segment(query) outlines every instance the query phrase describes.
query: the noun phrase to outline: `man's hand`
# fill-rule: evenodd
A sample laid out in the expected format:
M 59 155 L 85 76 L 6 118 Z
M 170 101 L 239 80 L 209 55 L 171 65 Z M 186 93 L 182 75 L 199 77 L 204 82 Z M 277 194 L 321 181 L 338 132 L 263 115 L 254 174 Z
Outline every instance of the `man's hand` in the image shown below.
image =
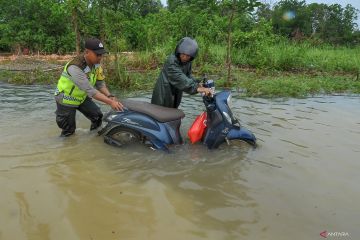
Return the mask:
M 107 97 L 114 101 L 119 101 L 114 95 L 110 95 Z
M 98 92 L 92 97 L 95 98 L 97 100 L 98 100 L 111 106 L 112 108 L 113 109 L 117 111 L 123 111 L 124 106 L 122 104 L 117 98 L 113 96 L 111 98 L 105 95 L 100 92 Z
M 123 111 L 124 106 L 123 106 L 121 102 L 120 102 L 114 97 L 116 100 L 112 100 L 111 104 L 110 105 L 112 108 L 113 109 L 117 111 Z
M 200 87 L 198 87 L 197 90 L 198 91 L 196 92 L 203 93 L 207 96 L 211 96 L 213 94 L 210 88 Z

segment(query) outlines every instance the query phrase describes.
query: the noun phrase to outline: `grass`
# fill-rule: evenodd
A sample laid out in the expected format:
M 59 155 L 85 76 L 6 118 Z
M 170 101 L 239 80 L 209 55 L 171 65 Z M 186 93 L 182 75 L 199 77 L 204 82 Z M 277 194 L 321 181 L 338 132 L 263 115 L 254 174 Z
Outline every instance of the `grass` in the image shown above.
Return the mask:
M 299 98 L 317 94 L 348 93 L 360 93 L 360 81 L 354 79 L 351 75 L 347 76 L 337 76 L 325 74 L 316 76 L 303 74 L 290 74 L 292 75 L 278 76 L 277 77 L 271 76 L 264 76 L 260 78 L 254 78 L 236 82 L 238 88 L 246 89 L 246 95 L 249 96 L 276 97 L 280 97 L 284 96 L 289 97 L 295 97 Z
M 360 67 L 360 47 L 355 48 L 335 47 L 324 45 L 315 47 L 307 43 L 280 42 L 270 45 L 264 43 L 256 44 L 250 48 L 242 49 L 232 49 L 232 86 L 241 90 L 246 96 L 271 97 L 304 97 L 316 94 L 347 93 L 360 93 L 359 71 Z M 168 54 L 165 48 L 157 47 L 153 51 L 135 52 L 130 52 L 106 56 L 103 60 L 107 84 L 112 88 L 125 91 L 136 91 L 141 90 L 148 91 L 152 89 L 160 71 L 163 63 Z M 226 81 L 226 68 L 224 64 L 226 53 L 226 46 L 212 45 L 201 48 L 193 66 L 193 74 L 200 78 L 205 74 L 215 79 L 218 87 L 229 85 Z M 12 72 L 0 70 L 0 80 L 18 84 L 31 84 L 35 83 L 50 84 L 56 84 L 61 70 L 45 72 L 36 69 L 28 72 Z
M 11 71 L 0 71 L 0 81 L 4 81 L 12 84 L 23 85 L 42 84 L 54 84 L 59 77 L 61 72 L 62 71 L 56 70 L 58 71 L 51 71 L 45 72 L 41 70 L 37 69 L 29 71 L 15 71 L 17 72 Z
M 317 47 L 304 43 L 298 44 L 281 42 L 275 45 L 261 45 L 256 48 L 250 48 L 241 50 L 235 50 L 233 56 L 233 63 L 238 65 L 249 66 L 253 68 L 260 69 L 287 71 L 310 71 L 343 72 L 347 72 L 356 73 L 360 68 L 360 47 L 355 48 L 337 47 L 337 48 L 325 45 L 323 46 Z

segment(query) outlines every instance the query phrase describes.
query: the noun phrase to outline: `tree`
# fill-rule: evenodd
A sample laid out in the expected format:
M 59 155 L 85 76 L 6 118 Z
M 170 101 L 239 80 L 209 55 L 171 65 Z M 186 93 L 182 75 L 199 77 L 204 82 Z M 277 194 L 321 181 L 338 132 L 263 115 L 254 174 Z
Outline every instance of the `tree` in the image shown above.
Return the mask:
M 259 21 L 260 19 L 264 19 L 270 21 L 272 18 L 272 13 L 271 5 L 266 3 L 261 3 L 258 7 L 256 11 L 256 20 Z
M 51 52 L 64 51 L 71 49 L 68 39 L 72 38 L 71 30 L 68 23 L 68 15 L 67 10 L 60 1 L 52 0 L 18 0 L 10 1 L 0 0 L 1 9 L 0 14 L 0 32 L 1 36 L 0 41 L 1 48 L 5 50 L 14 50 L 20 53 L 22 48 L 26 48 L 33 51 Z
M 167 3 L 168 3 L 168 7 L 169 11 L 173 12 L 179 7 L 189 6 L 191 4 L 191 0 L 168 0 Z
M 159 0 L 120 0 L 122 1 L 114 0 L 103 0 L 103 1 L 109 9 L 113 10 L 116 12 L 120 12 L 122 13 L 129 18 L 132 19 L 138 18 L 140 16 L 145 16 L 148 14 L 153 13 L 157 13 L 162 7 L 161 1 Z
M 313 37 L 321 39 L 326 42 L 330 43 L 339 44 L 343 44 L 347 42 L 351 42 L 354 35 L 355 30 L 357 26 L 355 22 L 357 18 L 357 10 L 349 4 L 344 9 L 338 4 L 329 5 L 321 4 L 317 4 L 315 3 L 308 5 L 308 12 L 310 13 L 310 17 L 312 25 L 312 35 Z
M 232 82 L 231 77 L 231 59 L 232 39 L 232 33 L 234 30 L 234 26 L 233 25 L 235 18 L 239 17 L 240 15 L 249 14 L 253 11 L 255 7 L 260 6 L 260 2 L 256 0 L 225 0 L 221 1 L 221 9 L 223 14 L 228 16 L 227 39 L 227 52 L 226 56 L 227 74 L 227 86 L 231 86 Z
M 299 31 L 306 35 L 311 35 L 311 25 L 309 13 L 307 10 L 307 6 L 304 0 L 299 1 L 297 0 L 282 0 L 275 4 L 273 12 L 272 19 L 273 24 L 275 33 L 283 35 L 283 36 L 292 37 L 292 32 Z
M 71 14 L 71 21 L 73 25 L 73 29 L 75 34 L 75 39 L 76 53 L 78 54 L 80 53 L 81 45 L 81 36 L 80 27 L 81 17 L 79 16 L 83 16 L 85 13 L 86 8 L 88 3 L 86 1 L 80 0 L 67 0 L 66 3 L 66 7 L 70 10 Z

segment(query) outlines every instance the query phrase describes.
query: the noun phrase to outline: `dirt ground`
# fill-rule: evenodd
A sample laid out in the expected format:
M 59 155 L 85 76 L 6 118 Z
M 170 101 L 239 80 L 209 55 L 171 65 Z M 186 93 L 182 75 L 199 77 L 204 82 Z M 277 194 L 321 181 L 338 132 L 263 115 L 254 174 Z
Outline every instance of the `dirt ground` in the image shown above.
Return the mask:
M 0 55 L 0 70 L 15 71 L 32 71 L 36 69 L 47 71 L 58 69 L 63 67 L 65 63 L 75 56 L 73 55 L 57 55 L 53 54 L 51 55 Z

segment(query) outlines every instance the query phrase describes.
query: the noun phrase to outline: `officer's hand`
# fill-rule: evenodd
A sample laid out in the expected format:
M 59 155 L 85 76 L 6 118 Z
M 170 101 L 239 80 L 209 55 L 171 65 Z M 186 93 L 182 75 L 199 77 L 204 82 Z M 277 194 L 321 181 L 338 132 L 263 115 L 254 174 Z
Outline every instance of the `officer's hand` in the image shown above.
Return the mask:
M 115 101 L 113 100 L 110 105 L 112 108 L 113 109 L 117 111 L 123 111 L 123 107 L 124 107 L 119 101 Z
M 120 101 L 114 96 L 112 94 L 109 98 L 114 101 Z

